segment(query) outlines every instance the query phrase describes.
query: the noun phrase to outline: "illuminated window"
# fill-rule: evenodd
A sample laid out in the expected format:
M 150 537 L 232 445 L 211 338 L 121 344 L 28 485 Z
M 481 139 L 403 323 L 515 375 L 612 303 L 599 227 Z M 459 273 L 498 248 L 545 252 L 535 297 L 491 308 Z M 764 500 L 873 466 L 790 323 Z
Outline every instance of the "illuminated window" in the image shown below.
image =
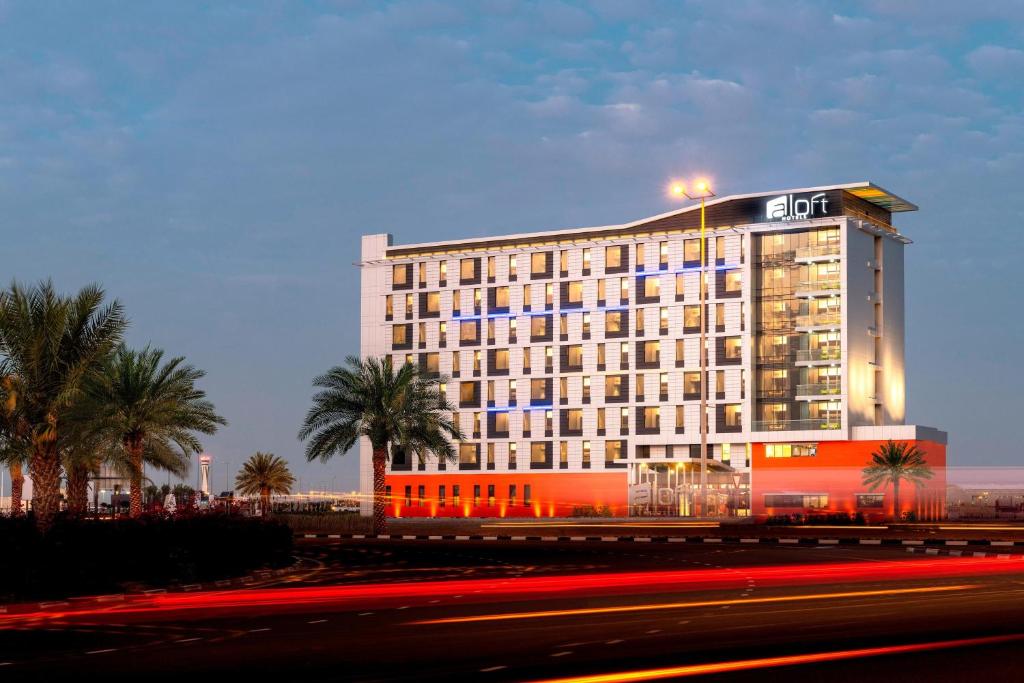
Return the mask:
M 489 256 L 487 259 L 487 274 L 488 278 L 495 278 L 496 272 L 495 257 Z
M 656 364 L 660 363 L 660 341 L 647 341 L 642 343 L 644 362 L 648 364 Z
M 560 272 L 568 272 L 568 256 L 569 252 L 566 250 L 560 250 Z
M 549 306 L 553 305 L 553 284 L 547 283 L 545 286 L 545 305 Z
M 462 443 L 459 447 L 459 460 L 460 464 L 477 464 L 479 459 L 479 444 Z
M 629 279 L 625 277 L 620 278 L 620 298 L 623 300 L 627 300 L 629 297 Z
M 742 427 L 742 404 L 725 404 L 723 408 L 724 422 L 725 426 L 730 427 Z
M 531 336 L 538 337 L 544 337 L 547 333 L 547 323 L 548 321 L 547 316 L 533 316 L 531 319 Z
M 410 283 L 409 264 L 397 264 L 393 266 L 393 285 L 398 286 L 405 285 Z
M 442 345 L 446 344 L 447 332 L 447 322 L 439 322 L 439 343 Z
M 659 243 L 659 263 L 661 267 L 667 266 L 669 257 L 669 246 L 668 242 L 664 241 Z
M 460 264 L 460 278 L 463 280 L 471 280 L 475 279 L 477 275 L 476 270 L 477 260 L 473 258 L 468 258 L 466 259 L 461 259 Z
M 606 269 L 622 267 L 623 263 L 623 246 L 610 246 L 605 248 L 605 265 Z
M 460 402 L 465 403 L 475 403 L 479 400 L 477 394 L 478 388 L 478 382 L 460 382 Z
M 656 276 L 651 276 L 649 277 L 642 278 L 644 288 L 643 295 L 646 298 L 656 298 L 660 296 L 660 277 Z
M 440 310 L 440 292 L 429 292 L 426 296 L 426 311 L 429 313 L 438 313 Z
M 543 401 L 548 399 L 547 386 L 547 379 L 533 379 L 531 382 L 531 400 L 538 400 Z
M 623 377 L 619 375 L 609 375 L 605 377 L 605 394 L 606 398 L 611 397 L 621 397 L 623 394 Z
M 636 245 L 636 259 L 637 269 L 639 270 L 643 268 L 645 261 L 645 254 L 646 252 L 644 243 L 640 243 Z
M 677 273 L 675 277 L 675 293 L 678 297 L 682 297 L 685 291 L 684 280 L 684 273 Z
M 582 462 L 584 467 L 588 467 L 590 463 L 591 459 L 591 441 L 582 441 Z
M 508 308 L 510 304 L 509 288 L 506 286 L 503 286 L 495 288 L 495 306 L 499 308 Z
M 655 406 L 653 407 L 643 407 L 643 420 L 644 428 L 651 430 L 660 429 L 660 408 Z
M 644 332 L 645 326 L 645 309 L 641 308 L 637 308 L 635 314 L 636 333 L 640 335 Z
M 473 352 L 473 371 L 478 373 L 481 369 L 481 351 L 477 350 Z
M 545 252 L 541 253 L 535 253 L 531 254 L 531 274 L 536 275 L 540 275 L 545 273 L 547 269 L 547 263 L 548 253 Z
M 426 263 L 418 263 L 419 282 L 421 286 L 425 285 L 427 280 L 427 274 Z
M 583 299 L 583 285 L 582 281 L 573 281 L 568 283 L 568 303 L 581 303 Z
M 479 321 L 462 321 L 460 324 L 460 339 L 464 341 L 473 341 L 479 339 Z
M 515 442 L 510 442 L 508 448 L 508 465 L 509 469 L 516 469 L 517 445 Z
M 406 325 L 402 324 L 400 325 L 392 325 L 393 335 L 393 344 L 399 345 L 408 343 L 408 333 Z
M 508 434 L 509 426 L 509 416 L 507 412 L 498 412 L 494 414 L 494 423 L 496 432 Z
M 604 366 L 606 363 L 606 343 L 599 343 L 597 346 L 597 362 L 598 366 Z
M 684 328 L 691 329 L 699 329 L 700 325 L 700 305 L 688 305 L 684 307 Z
M 439 278 L 442 283 L 447 279 L 447 261 L 441 261 L 439 267 L 439 271 L 440 275 Z
M 725 291 L 731 293 L 737 293 L 742 291 L 742 272 L 738 270 L 731 270 L 726 272 L 724 277 Z
M 606 409 L 602 407 L 597 409 L 596 421 L 598 430 L 604 430 L 606 427 Z
M 597 297 L 599 301 L 605 301 L 606 297 L 606 279 L 598 279 L 598 288 Z
M 677 405 L 675 409 L 675 427 L 677 430 L 681 430 L 685 428 L 685 410 L 683 405 Z
M 522 351 L 522 365 L 524 370 L 531 369 L 531 351 L 530 347 L 524 347 Z
M 582 397 L 584 401 L 589 401 L 591 396 L 591 378 L 588 374 L 582 378 Z
M 517 274 L 517 259 L 516 255 L 510 255 L 508 259 L 508 268 L 510 278 L 515 278 Z
M 700 262 L 701 249 L 700 240 L 698 239 L 688 239 L 684 241 L 684 262 L 689 263 Z
M 584 312 L 582 318 L 582 335 L 589 335 L 591 330 L 590 328 L 591 324 L 591 314 L 588 312 Z
M 385 310 L 386 316 L 391 317 L 393 316 L 393 299 L 392 295 L 386 295 L 385 300 Z
M 884 494 L 856 494 L 856 504 L 858 508 L 870 508 L 879 509 L 884 507 Z
M 571 409 L 567 411 L 567 428 L 571 431 L 581 431 L 583 427 L 583 413 L 582 409 Z
M 737 360 L 741 358 L 742 352 L 741 338 L 737 336 L 738 337 L 728 337 L 724 338 L 723 345 L 724 355 L 726 359 Z
M 547 462 L 547 442 L 531 442 L 531 463 L 538 464 L 543 464 Z
M 623 325 L 622 327 L 624 313 L 621 311 L 605 311 L 605 332 L 617 333 L 623 331 Z
M 589 271 L 591 264 L 591 249 L 585 248 L 582 253 L 583 267 L 584 270 Z
M 429 373 L 439 373 L 439 353 L 435 352 L 431 353 L 427 353 L 425 357 L 425 371 Z
M 617 440 L 613 441 L 605 441 L 605 459 L 606 463 L 611 463 L 623 459 L 622 446 L 622 442 Z
M 508 349 L 497 349 L 494 354 L 495 362 L 495 370 L 509 370 L 509 356 L 510 354 Z
M 817 443 L 775 443 L 775 444 L 765 444 L 765 454 L 767 458 L 813 457 L 816 457 L 817 447 Z
M 582 345 L 571 345 L 567 347 L 566 353 L 567 363 L 570 369 L 578 370 L 583 368 L 583 349 Z

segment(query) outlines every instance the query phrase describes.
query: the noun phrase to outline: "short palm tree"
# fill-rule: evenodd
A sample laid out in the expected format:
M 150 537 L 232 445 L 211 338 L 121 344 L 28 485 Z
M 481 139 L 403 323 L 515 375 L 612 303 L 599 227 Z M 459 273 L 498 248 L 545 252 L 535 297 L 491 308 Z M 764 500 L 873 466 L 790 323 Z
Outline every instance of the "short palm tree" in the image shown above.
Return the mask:
M 361 359 L 350 355 L 346 367 L 336 366 L 314 380 L 314 386 L 322 389 L 313 396 L 313 405 L 307 414 L 299 434 L 300 439 L 307 440 L 306 455 L 308 460 L 325 460 L 348 451 L 363 437 L 368 438 L 372 449 L 373 477 L 374 533 L 381 534 L 386 532 L 385 470 L 389 455 L 395 448 L 416 455 L 422 460 L 430 453 L 452 461 L 457 457 L 451 441 L 465 438 L 451 417 L 455 408 L 440 390 L 444 377 L 429 378 L 421 375 L 417 366 L 407 363 L 395 370 L 390 357 Z
M 288 495 L 295 483 L 295 479 L 289 469 L 285 460 L 271 453 L 256 452 L 243 465 L 236 477 L 235 487 L 244 496 L 260 495 L 261 511 L 264 516 L 269 513 L 271 494 Z
M 923 485 L 925 481 L 933 476 L 933 472 L 924 459 L 925 454 L 914 445 L 904 442 L 897 443 L 890 439 L 879 448 L 872 456 L 871 463 L 862 470 L 863 483 L 873 491 L 891 484 L 893 488 L 893 518 L 898 519 L 900 514 L 899 493 L 901 481 L 906 480 L 919 487 Z
M 33 482 L 33 508 L 37 526 L 42 530 L 48 530 L 60 506 L 61 459 L 58 447 L 58 438 L 67 410 L 78 394 L 85 377 L 105 357 L 119 340 L 127 324 L 121 305 L 116 301 L 104 306 L 104 291 L 97 286 L 87 286 L 71 297 L 59 295 L 50 281 L 26 288 L 16 283 L 0 294 L 0 375 L 10 379 L 12 389 L 17 395 L 17 412 L 24 425 L 28 444 L 28 462 Z
M 187 471 L 188 458 L 203 448 L 194 433 L 212 434 L 225 422 L 195 383 L 206 374 L 177 357 L 163 363 L 164 351 L 147 347 L 137 351 L 120 345 L 88 379 L 83 390 L 83 397 L 76 409 L 76 417 L 89 425 L 86 432 L 99 435 L 111 451 L 120 446 L 126 454 L 130 481 L 130 513 L 134 518 L 142 513 L 142 466 L 146 461 L 180 474 Z

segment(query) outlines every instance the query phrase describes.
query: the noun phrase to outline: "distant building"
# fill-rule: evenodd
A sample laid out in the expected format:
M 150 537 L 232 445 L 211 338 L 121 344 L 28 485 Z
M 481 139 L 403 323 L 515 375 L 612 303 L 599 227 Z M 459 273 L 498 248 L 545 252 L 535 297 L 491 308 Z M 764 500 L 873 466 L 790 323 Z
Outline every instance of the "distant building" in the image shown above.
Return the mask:
M 922 489 L 903 485 L 900 510 L 931 518 L 942 515 L 945 491 L 946 433 L 905 423 L 903 247 L 910 242 L 893 225 L 893 214 L 918 207 L 869 182 L 721 197 L 707 202 L 707 251 L 701 264 L 699 205 L 621 225 L 398 245 L 386 233 L 362 237 L 361 354 L 420 364 L 424 372 L 450 376 L 446 391 L 468 440 L 457 444 L 458 463 L 418 462 L 413 454 L 395 453 L 387 472 L 390 513 L 399 516 L 555 516 L 595 509 L 610 514 L 696 515 L 700 460 L 700 270 L 707 271 L 708 399 L 708 459 L 712 514 L 883 513 L 892 504 L 890 491 L 867 491 L 860 476 L 872 453 L 887 439 L 911 442 L 924 450 L 937 475 Z M 371 451 L 367 441 L 361 444 L 361 489 L 372 490 Z

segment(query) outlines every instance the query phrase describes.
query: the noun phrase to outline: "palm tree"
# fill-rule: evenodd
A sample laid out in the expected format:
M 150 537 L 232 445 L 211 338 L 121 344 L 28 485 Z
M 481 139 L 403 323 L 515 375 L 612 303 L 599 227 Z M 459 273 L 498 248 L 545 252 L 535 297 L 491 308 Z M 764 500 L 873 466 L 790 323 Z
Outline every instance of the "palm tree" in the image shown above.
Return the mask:
M 84 378 L 110 351 L 119 340 L 127 324 L 121 304 L 115 300 L 104 307 L 104 291 L 96 285 L 87 286 L 71 297 L 59 296 L 50 280 L 27 288 L 15 283 L 0 295 L 0 375 L 10 379 L 12 389 L 18 396 L 18 413 L 25 425 L 29 456 L 28 461 L 33 483 L 33 506 L 38 528 L 45 531 L 50 527 L 60 505 L 61 460 L 58 448 L 58 438 L 67 409 L 79 393 Z
M 271 453 L 257 452 L 244 463 L 242 468 L 237 475 L 235 485 L 240 494 L 250 496 L 259 494 L 261 501 L 261 509 L 264 516 L 268 514 L 270 507 L 270 498 L 272 494 L 286 495 L 290 493 L 295 480 L 287 465 L 286 461 Z
M 390 357 L 361 359 L 352 355 L 346 359 L 348 367 L 335 366 L 312 383 L 321 390 L 313 396 L 313 404 L 298 435 L 301 440 L 309 439 L 306 449 L 307 460 L 323 460 L 347 452 L 363 437 L 369 438 L 372 450 L 374 510 L 373 533 L 381 534 L 386 532 L 385 469 L 389 455 L 395 448 L 416 454 L 422 462 L 430 452 L 453 462 L 457 456 L 451 440 L 462 440 L 464 436 L 451 417 L 455 408 L 440 390 L 440 385 L 448 380 L 444 377 L 431 378 L 421 375 L 417 366 L 407 363 L 395 370 Z
M 878 451 L 872 454 L 871 464 L 864 468 L 862 472 L 863 482 L 872 492 L 891 483 L 893 488 L 893 518 L 898 519 L 900 515 L 899 496 L 900 482 L 905 479 L 919 487 L 934 474 L 924 459 L 925 453 L 913 445 L 906 442 L 897 443 L 890 439 L 880 447 Z
M 130 482 L 130 515 L 136 517 L 142 513 L 142 469 L 144 460 L 159 465 L 177 474 L 186 472 L 189 457 L 203 448 L 193 432 L 213 435 L 219 425 L 227 425 L 225 419 L 216 413 L 213 405 L 195 383 L 206 374 L 186 363 L 181 356 L 162 363 L 164 351 L 147 347 L 137 352 L 121 344 L 86 381 L 81 402 L 76 411 L 76 418 L 87 424 L 87 431 L 106 441 L 112 451 L 119 446 L 127 456 Z
M 0 462 L 8 467 L 11 484 L 11 500 L 10 515 L 19 517 L 22 513 L 22 495 L 25 477 L 22 470 L 28 459 L 27 427 L 17 411 L 18 405 L 17 394 L 11 377 L 4 377 L 0 382 L 0 451 Z

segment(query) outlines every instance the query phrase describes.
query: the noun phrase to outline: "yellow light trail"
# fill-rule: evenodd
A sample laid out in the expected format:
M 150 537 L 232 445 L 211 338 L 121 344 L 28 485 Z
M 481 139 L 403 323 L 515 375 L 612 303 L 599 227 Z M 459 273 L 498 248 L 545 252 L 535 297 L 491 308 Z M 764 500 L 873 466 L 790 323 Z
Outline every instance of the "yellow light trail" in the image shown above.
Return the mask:
M 1018 525 L 1014 526 L 1004 525 L 992 525 L 988 526 L 970 525 L 963 525 L 961 526 L 939 526 L 939 530 L 978 530 L 989 531 L 993 530 L 1006 531 L 1024 531 L 1024 526 Z
M 962 585 L 842 592 L 740 599 L 729 599 L 687 602 L 657 603 L 636 605 L 506 613 L 432 619 L 409 622 L 405 625 L 431 625 L 516 620 L 556 617 L 635 612 L 691 608 L 799 602 L 849 598 L 889 596 L 961 591 L 977 587 L 971 584 Z
M 684 527 L 693 528 L 720 528 L 720 523 L 692 522 L 667 522 L 663 523 L 651 522 L 645 523 L 611 522 L 606 523 L 594 522 L 553 522 L 549 523 L 511 522 L 502 523 L 482 524 L 480 528 L 569 528 L 573 527 L 582 528 L 615 527 L 632 528 L 639 527 L 662 528 Z
M 1010 635 L 939 641 L 925 643 L 834 651 L 828 652 L 762 658 L 631 671 L 543 680 L 532 683 L 604 683 L 642 681 L 684 677 L 804 664 L 816 663 L 945 649 L 1002 643 L 1024 640 L 1024 633 Z

